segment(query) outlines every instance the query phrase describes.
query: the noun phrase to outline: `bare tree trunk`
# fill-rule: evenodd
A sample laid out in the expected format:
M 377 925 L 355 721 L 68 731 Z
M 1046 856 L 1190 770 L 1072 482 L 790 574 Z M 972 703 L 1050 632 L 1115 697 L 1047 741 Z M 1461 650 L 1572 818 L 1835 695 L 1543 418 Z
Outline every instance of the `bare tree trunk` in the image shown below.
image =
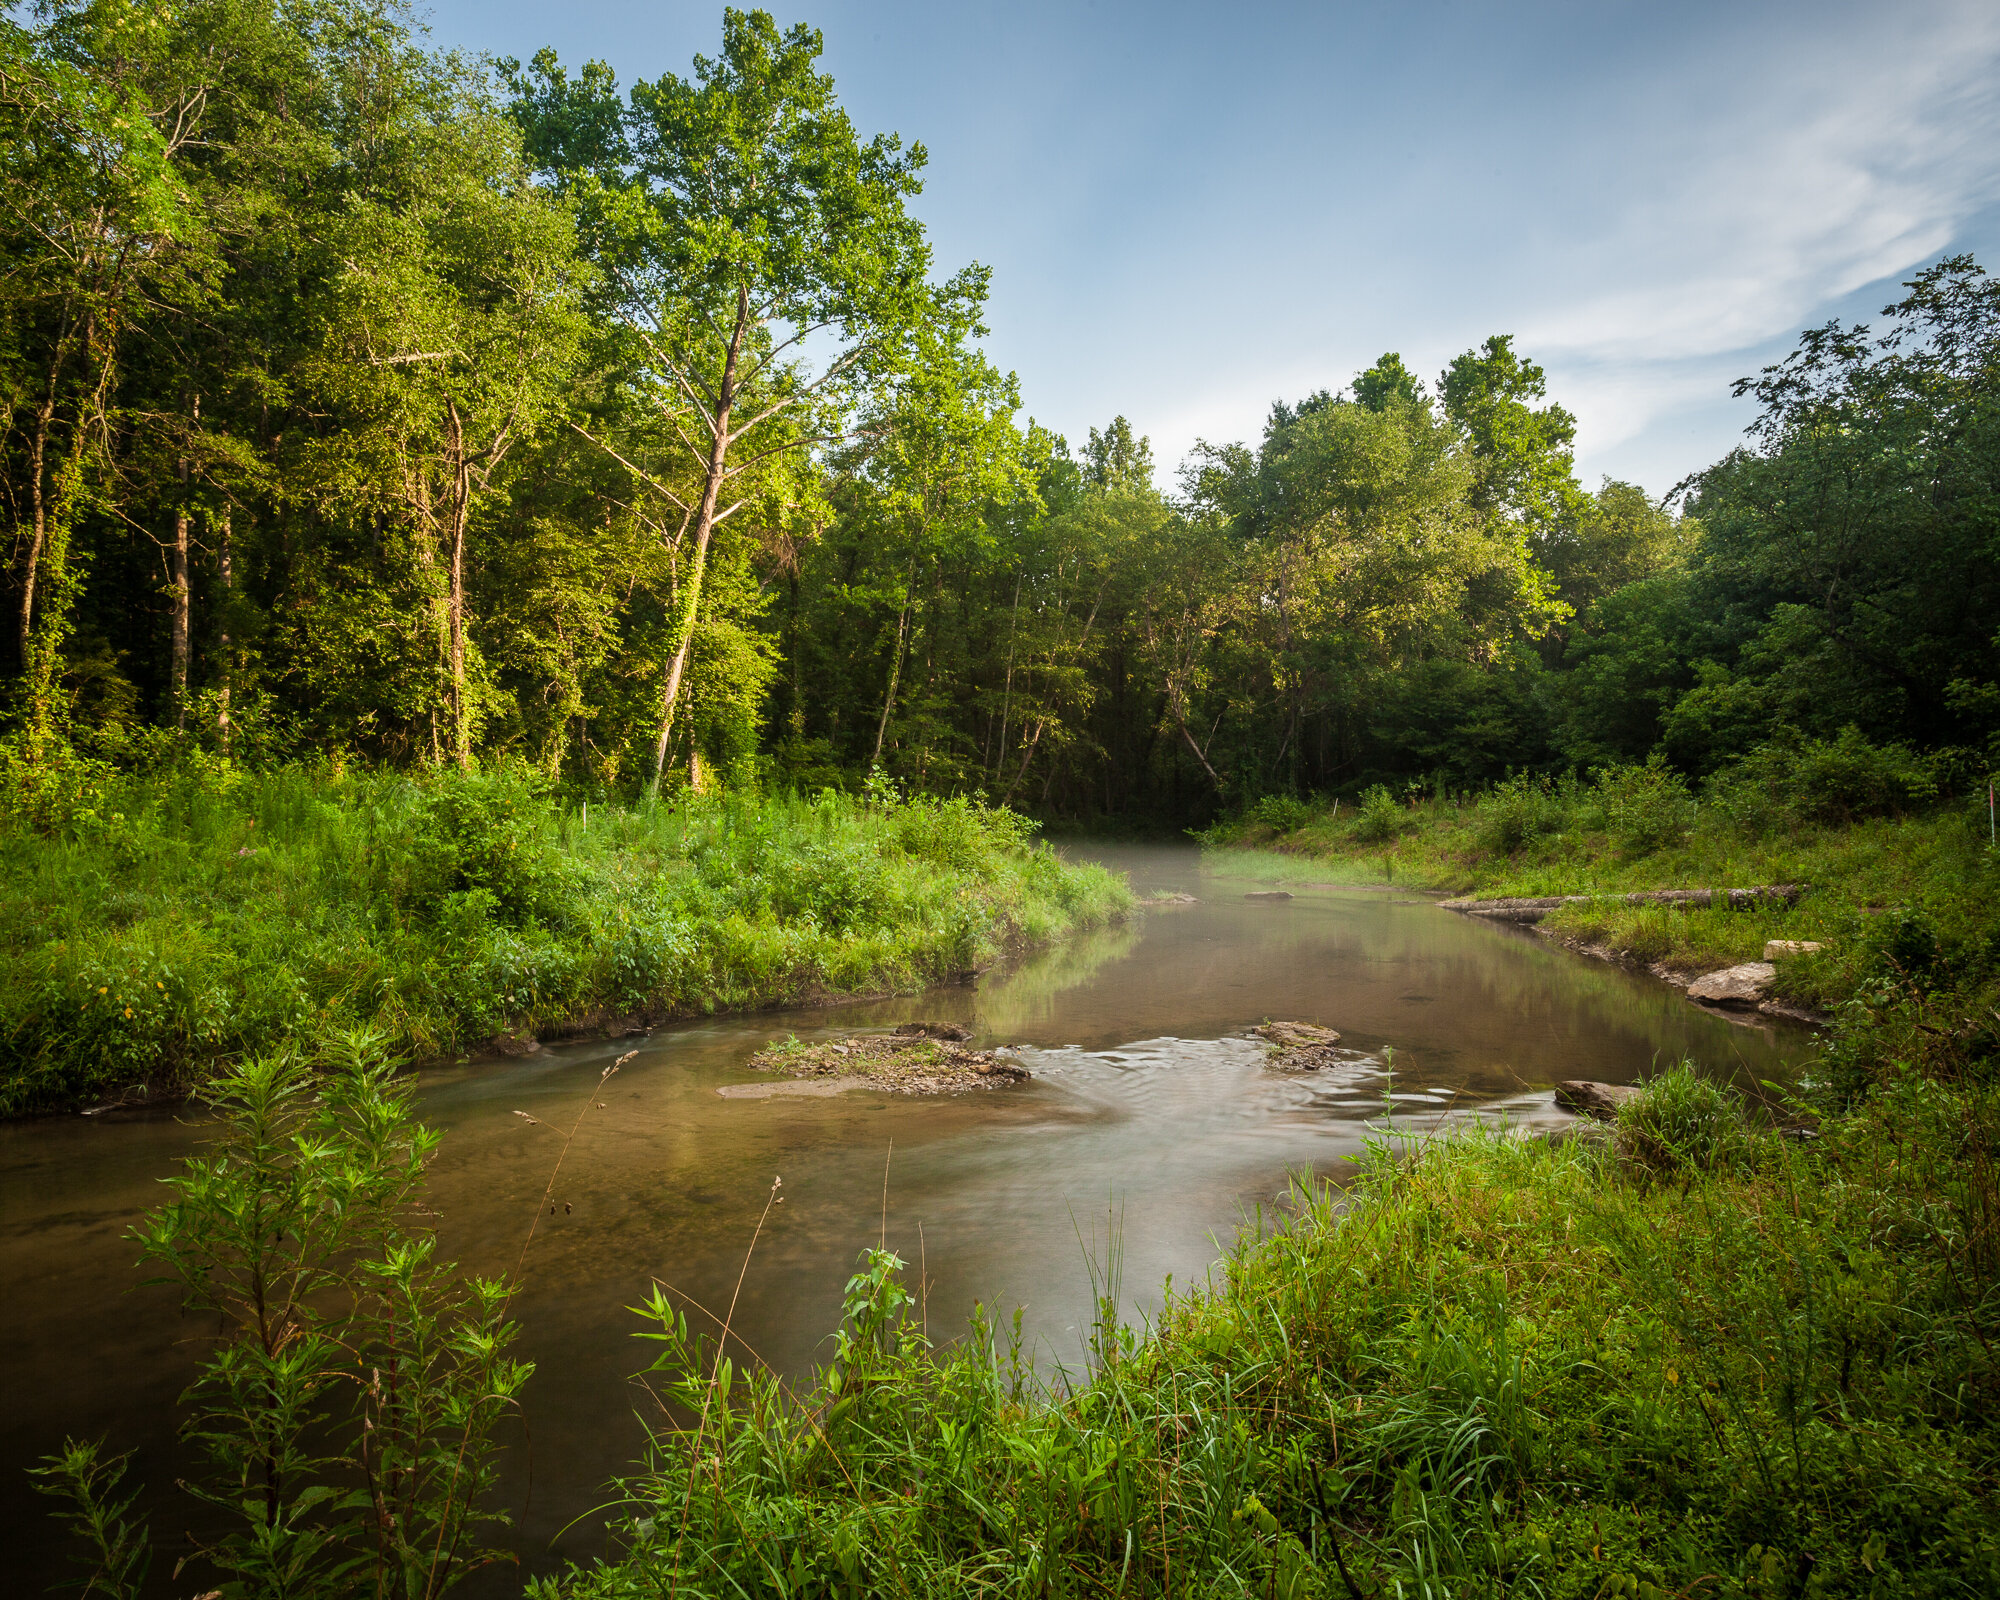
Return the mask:
M 470 497 L 470 463 L 467 459 L 462 420 L 454 401 L 448 402 L 453 458 L 453 481 L 450 511 L 449 601 L 449 663 L 452 692 L 453 745 L 455 761 L 461 770 L 471 769 L 469 708 L 466 682 L 464 556 Z
M 54 387 L 52 382 L 49 394 L 37 409 L 35 427 L 29 450 L 29 464 L 31 515 L 31 536 L 24 562 L 18 625 L 19 657 L 23 675 L 28 671 L 35 594 L 41 556 L 46 542 L 48 512 L 45 485 L 46 447 L 54 410 Z
M 910 613 L 910 586 L 914 579 L 915 561 L 913 556 L 905 581 L 902 606 L 899 612 L 897 636 L 885 700 L 878 726 L 870 767 L 879 765 L 887 727 L 891 717 L 898 689 L 907 636 Z
M 722 485 L 727 475 L 727 452 L 731 441 L 729 431 L 738 363 L 751 319 L 747 290 L 739 285 L 737 319 L 727 351 L 713 419 L 711 448 L 705 472 L 703 493 L 697 510 L 695 548 L 676 621 L 674 646 L 663 686 L 660 730 L 657 738 L 651 792 L 655 798 L 659 793 L 678 700 L 684 677 L 699 605 L 706 558 L 714 528 Z
M 1003 705 L 998 742 L 993 761 L 993 775 L 996 783 L 1004 765 L 1014 669 L 1015 646 L 1018 632 L 1018 622 L 1022 576 L 1018 573 L 1013 602 L 1003 698 Z
M 183 455 L 179 462 L 181 495 L 175 518 L 174 539 L 170 554 L 170 578 L 172 594 L 170 690 L 177 732 L 186 729 L 191 645 L 190 521 L 188 503 L 188 459 Z
M 216 650 L 218 689 L 216 730 L 221 753 L 225 758 L 229 757 L 232 742 L 231 705 L 233 689 L 233 643 L 229 629 L 229 607 L 233 589 L 233 558 L 231 510 L 225 506 L 221 513 L 217 531 L 217 574 L 219 594 L 216 608 L 218 623 Z

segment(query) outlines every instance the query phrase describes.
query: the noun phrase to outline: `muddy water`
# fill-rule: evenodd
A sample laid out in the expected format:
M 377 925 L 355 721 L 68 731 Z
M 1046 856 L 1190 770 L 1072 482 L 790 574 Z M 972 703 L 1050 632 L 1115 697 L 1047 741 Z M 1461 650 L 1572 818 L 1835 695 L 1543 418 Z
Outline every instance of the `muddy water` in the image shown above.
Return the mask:
M 1198 898 L 1039 954 L 972 987 L 815 1012 L 771 1013 L 662 1030 L 599 1092 L 598 1073 L 629 1044 L 594 1043 L 425 1075 L 422 1110 L 447 1136 L 431 1184 L 445 1252 L 485 1272 L 511 1270 L 536 1217 L 519 1308 L 525 1355 L 539 1364 L 508 1483 L 524 1565 L 541 1571 L 598 1548 L 587 1513 L 606 1478 L 637 1452 L 643 1393 L 627 1376 L 644 1363 L 627 1310 L 656 1279 L 718 1311 L 727 1305 L 774 1177 L 784 1184 L 744 1276 L 734 1324 L 760 1357 L 794 1373 L 821 1359 L 856 1252 L 883 1236 L 922 1272 L 933 1335 L 960 1330 L 975 1299 L 1006 1314 L 1018 1305 L 1039 1360 L 1078 1363 L 1091 1292 L 1089 1258 L 1117 1231 L 1128 1307 L 1151 1308 L 1164 1278 L 1200 1279 L 1225 1239 L 1302 1168 L 1335 1178 L 1386 1113 L 1406 1127 L 1469 1114 L 1555 1124 L 1546 1086 L 1570 1076 L 1626 1081 L 1682 1056 L 1744 1084 L 1784 1077 L 1809 1046 L 1804 1032 L 1742 1026 L 1701 1012 L 1661 985 L 1395 892 L 1298 889 L 1290 902 L 1244 899 L 1258 885 L 1205 874 L 1192 850 L 1134 847 L 1090 852 L 1129 872 L 1140 891 L 1181 890 Z M 71 1433 L 108 1435 L 158 1484 L 175 1471 L 172 1406 L 201 1336 L 162 1290 L 137 1288 L 126 1230 L 201 1130 L 170 1119 L 65 1119 L 0 1128 L 0 1374 L 0 1542 L 23 1594 L 58 1575 L 57 1551 L 20 1470 Z M 744 1060 L 771 1037 L 831 1035 L 921 1017 L 967 1021 L 982 1042 L 1018 1044 L 1036 1077 L 1027 1086 L 939 1101 L 860 1092 L 829 1098 L 725 1099 L 716 1089 L 750 1079 Z M 1308 1077 L 1272 1075 L 1241 1030 L 1268 1017 L 1317 1021 L 1342 1030 L 1348 1065 Z M 542 1203 L 563 1128 L 580 1127 L 553 1188 L 554 1216 Z M 173 1534 L 181 1509 L 162 1499 L 155 1533 Z

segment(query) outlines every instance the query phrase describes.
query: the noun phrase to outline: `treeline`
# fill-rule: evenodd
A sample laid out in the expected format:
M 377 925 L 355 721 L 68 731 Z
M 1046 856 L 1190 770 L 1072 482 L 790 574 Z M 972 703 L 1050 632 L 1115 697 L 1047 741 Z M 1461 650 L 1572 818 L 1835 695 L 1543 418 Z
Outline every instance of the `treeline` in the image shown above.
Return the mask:
M 924 149 L 855 131 L 818 66 L 819 35 L 730 10 L 719 56 L 622 90 L 606 67 L 476 60 L 431 50 L 401 7 L 338 1 L 203 0 L 176 7 L 92 0 L 0 22 L 0 346 L 12 644 L 4 760 L 15 787 L 44 788 L 83 762 L 328 760 L 409 768 L 513 759 L 587 793 L 673 786 L 857 787 L 873 766 L 918 790 L 973 792 L 1047 814 L 1193 820 L 1263 795 L 1358 791 L 1380 781 L 1468 786 L 1521 770 L 1667 759 L 1697 774 L 1777 738 L 1837 735 L 1984 750 L 2000 728 L 1999 292 L 1969 257 L 1939 262 L 1887 313 L 1887 334 L 1830 324 L 1745 387 L 1763 406 L 1747 446 L 1657 503 L 1635 486 L 1577 484 L 1571 418 L 1506 336 L 1460 356 L 1429 386 L 1390 354 L 1338 392 L 1276 406 L 1257 445 L 1201 446 L 1162 494 L 1146 442 L 1119 418 L 1076 448 L 1020 416 L 1015 383 L 980 352 L 986 270 L 939 271 L 913 214 Z

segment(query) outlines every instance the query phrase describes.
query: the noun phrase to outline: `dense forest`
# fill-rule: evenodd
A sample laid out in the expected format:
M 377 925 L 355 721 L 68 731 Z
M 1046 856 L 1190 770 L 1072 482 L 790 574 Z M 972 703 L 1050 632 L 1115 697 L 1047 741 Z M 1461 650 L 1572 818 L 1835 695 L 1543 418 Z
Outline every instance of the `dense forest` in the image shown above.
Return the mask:
M 1341 387 L 1274 404 L 1260 440 L 1199 447 L 1163 493 L 1147 443 L 1120 417 L 1074 447 L 1021 414 L 1016 384 L 981 353 L 987 270 L 937 264 L 915 215 L 924 147 L 855 130 L 817 64 L 817 34 L 730 11 L 719 56 L 622 90 L 608 69 L 439 54 L 398 6 L 215 0 L 173 8 L 52 3 L 0 30 L 0 230 L 9 628 L 6 763 L 17 802 L 72 786 L 98 762 L 359 763 L 408 769 L 512 760 L 584 794 L 680 785 L 855 790 L 873 766 L 916 791 L 975 793 L 1054 817 L 1189 823 L 1264 796 L 1472 786 L 1518 771 L 1666 760 L 1696 776 L 1768 740 L 1838 734 L 1980 752 L 2000 727 L 1999 290 L 1968 257 L 1920 273 L 1877 329 L 1829 324 L 1740 388 L 1762 407 L 1744 447 L 1666 494 L 1575 479 L 1572 418 L 1509 336 L 1494 336 L 1427 382 L 1391 353 Z

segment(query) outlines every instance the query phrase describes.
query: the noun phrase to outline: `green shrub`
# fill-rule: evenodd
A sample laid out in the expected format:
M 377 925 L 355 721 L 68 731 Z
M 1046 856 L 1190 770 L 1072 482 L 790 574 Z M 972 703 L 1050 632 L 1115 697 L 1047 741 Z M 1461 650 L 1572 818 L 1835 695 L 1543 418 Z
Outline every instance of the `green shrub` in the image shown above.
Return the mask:
M 1563 805 L 1550 779 L 1523 774 L 1498 782 L 1480 802 L 1478 815 L 1479 841 L 1487 851 L 1503 855 L 1513 854 L 1538 837 L 1561 831 L 1566 819 Z
M 1290 795 L 1274 794 L 1260 797 L 1250 810 L 1254 820 L 1280 834 L 1295 832 L 1309 821 L 1313 814 L 1313 808 L 1309 802 Z
M 1618 1127 L 1621 1146 L 1633 1157 L 1658 1170 L 1671 1171 L 1682 1167 L 1709 1168 L 1726 1158 L 1745 1135 L 1741 1096 L 1699 1073 L 1691 1062 L 1682 1062 L 1647 1082 L 1641 1095 L 1619 1108 Z
M 1695 823 L 1695 802 L 1684 778 L 1657 760 L 1641 766 L 1612 769 L 1598 775 L 1597 785 L 1608 833 L 1622 853 L 1636 859 L 1682 843 Z
M 1400 834 L 1405 814 L 1386 785 L 1377 784 L 1364 793 L 1354 829 L 1356 838 L 1368 843 L 1388 843 Z
M 1757 837 L 1791 824 L 1837 825 L 1868 817 L 1903 814 L 1935 800 L 1940 788 L 1941 758 L 1921 755 L 1900 744 L 1873 745 L 1851 725 L 1832 740 L 1788 738 L 1766 742 L 1710 779 L 1711 800 L 1744 832 Z

